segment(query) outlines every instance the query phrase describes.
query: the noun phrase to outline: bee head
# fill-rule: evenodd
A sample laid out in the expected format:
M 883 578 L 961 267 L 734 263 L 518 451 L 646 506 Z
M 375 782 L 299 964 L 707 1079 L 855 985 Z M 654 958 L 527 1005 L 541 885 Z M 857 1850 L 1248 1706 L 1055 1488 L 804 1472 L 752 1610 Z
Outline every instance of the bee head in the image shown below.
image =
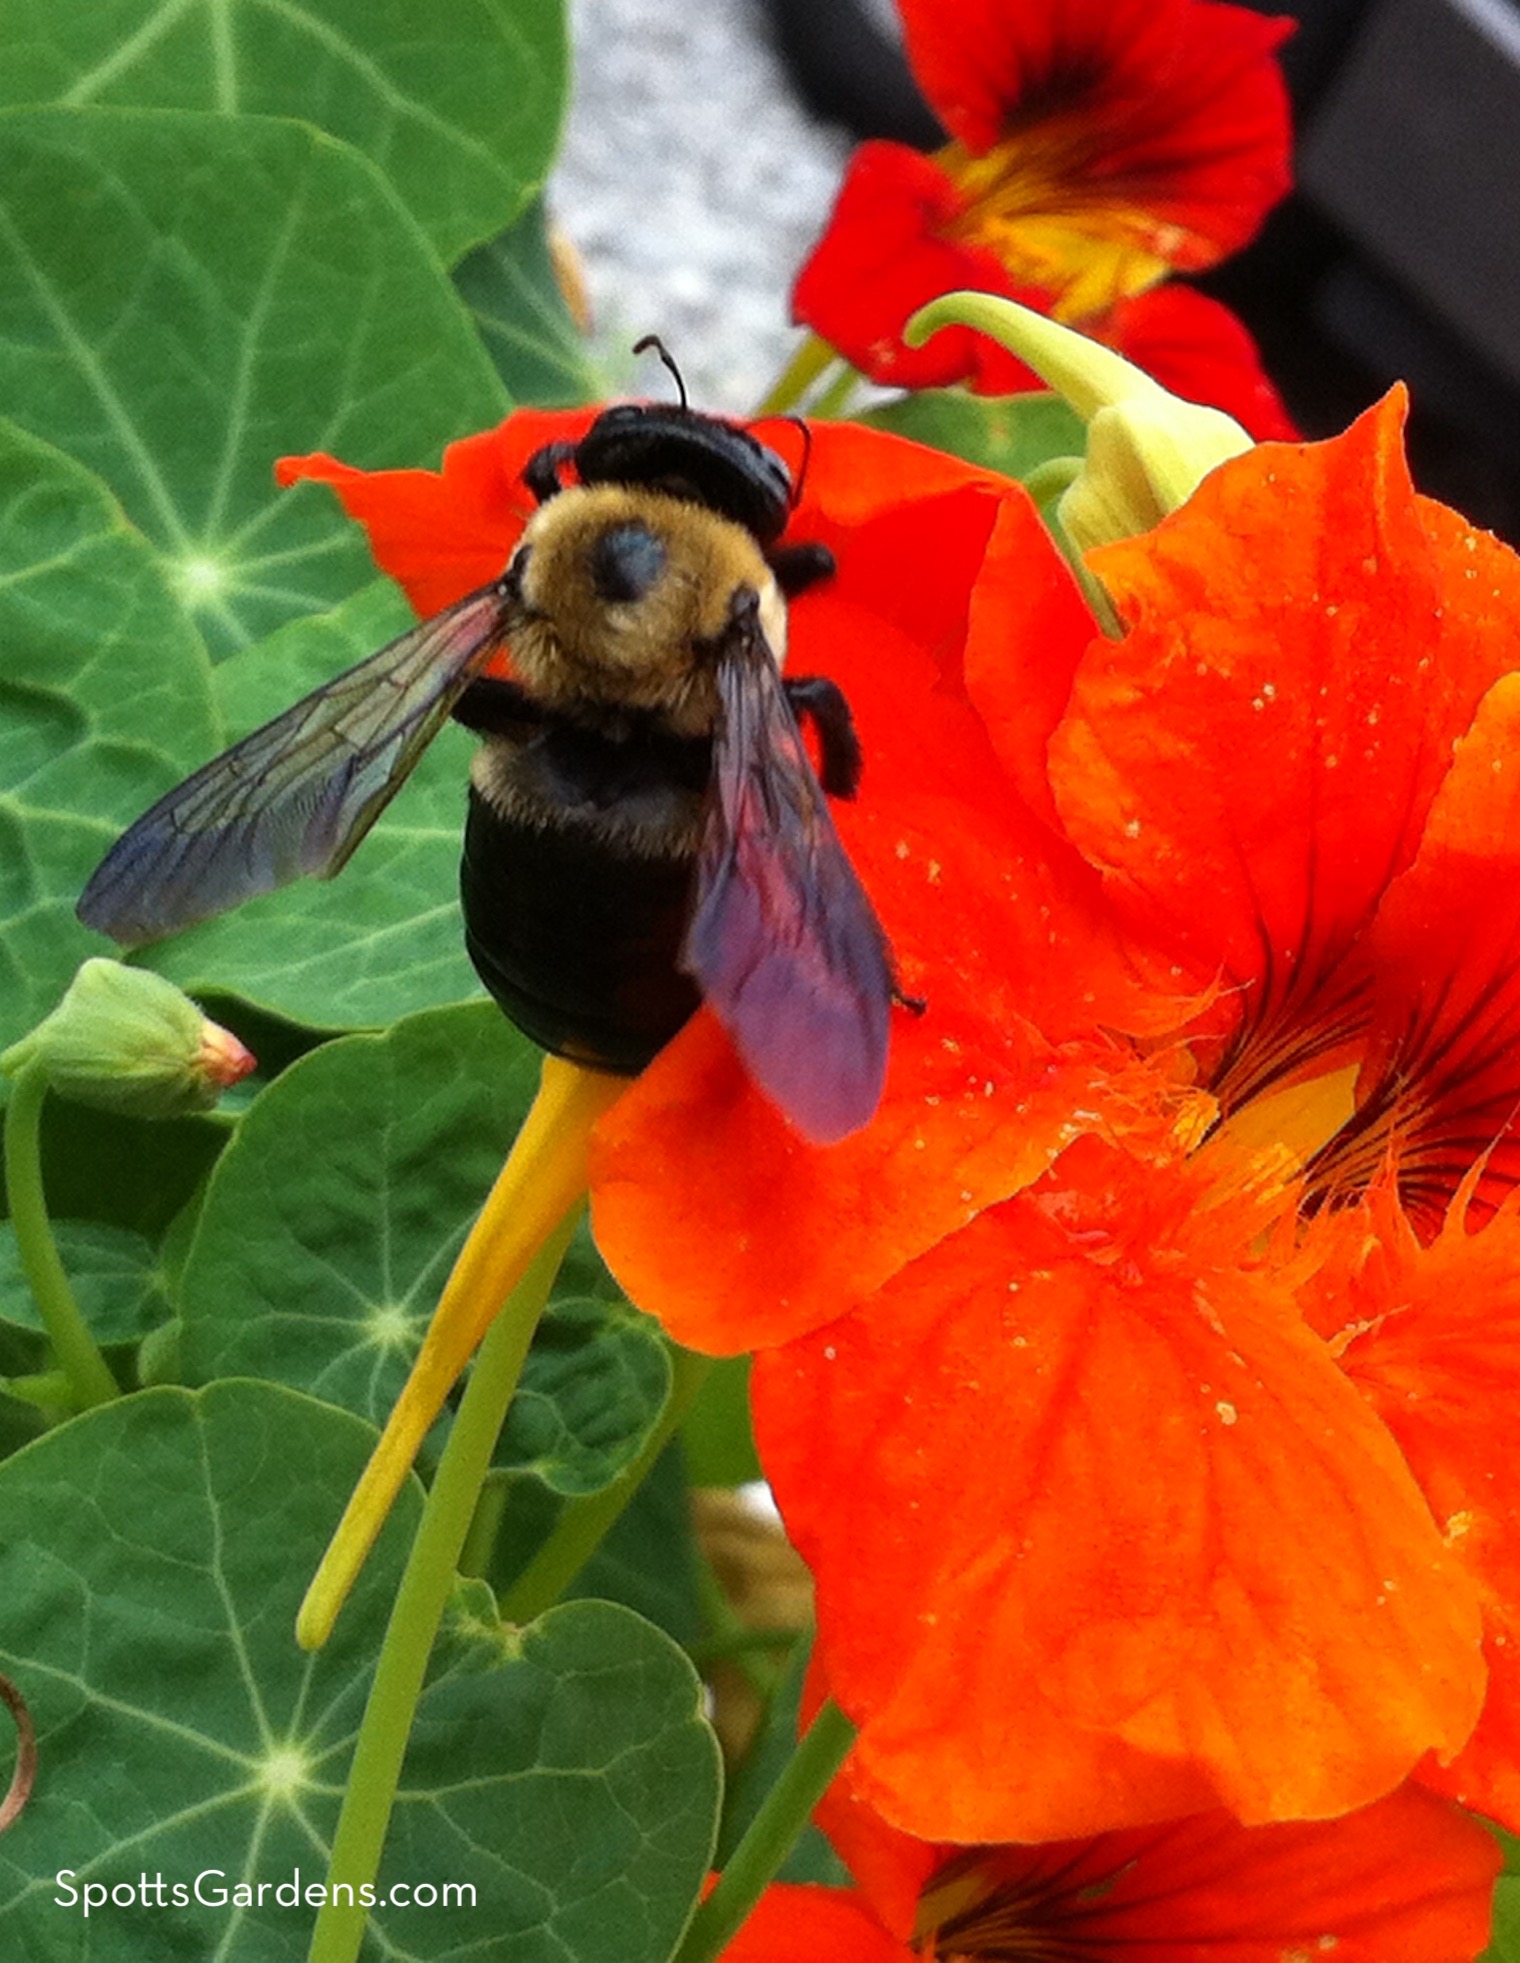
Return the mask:
M 747 587 L 760 596 L 768 639 L 779 660 L 784 647 L 785 608 L 757 542 L 746 528 L 698 503 L 620 484 L 570 487 L 543 504 L 530 520 L 511 570 L 520 612 L 509 633 L 514 665 L 527 689 L 548 705 L 568 710 L 654 710 L 680 734 L 707 733 L 718 713 L 713 656 L 729 627 L 735 594 Z
M 666 546 L 657 531 L 641 519 L 627 519 L 609 524 L 592 542 L 587 553 L 586 571 L 594 592 L 606 605 L 638 603 L 650 597 L 666 574 L 669 558 Z

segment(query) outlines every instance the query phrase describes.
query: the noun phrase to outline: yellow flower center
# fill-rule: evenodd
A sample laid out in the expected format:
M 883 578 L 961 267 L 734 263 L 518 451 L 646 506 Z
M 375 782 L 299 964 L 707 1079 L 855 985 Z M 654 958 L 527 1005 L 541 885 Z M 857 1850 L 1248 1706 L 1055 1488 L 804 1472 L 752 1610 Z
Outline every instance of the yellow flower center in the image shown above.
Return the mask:
M 1026 129 L 977 156 L 956 142 L 938 153 L 938 161 L 960 190 L 966 206 L 946 229 L 949 238 L 993 252 L 1014 280 L 1051 294 L 1053 317 L 1071 325 L 1088 320 L 1156 284 L 1189 249 L 1190 236 L 1124 195 L 1116 184 L 1092 178 L 1086 167 L 1090 123 L 1069 112 L 1044 119 L 1038 129 Z

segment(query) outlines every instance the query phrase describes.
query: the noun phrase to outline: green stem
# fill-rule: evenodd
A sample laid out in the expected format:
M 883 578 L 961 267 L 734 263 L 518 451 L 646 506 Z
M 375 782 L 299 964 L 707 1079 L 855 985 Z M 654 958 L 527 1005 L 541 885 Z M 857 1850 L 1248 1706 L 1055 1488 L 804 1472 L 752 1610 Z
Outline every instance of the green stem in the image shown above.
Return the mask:
M 88 1328 L 70 1286 L 56 1246 L 47 1212 L 41 1168 L 40 1115 L 48 1089 L 44 1065 L 35 1061 L 23 1068 L 16 1078 L 6 1114 L 5 1135 L 5 1177 L 10 1214 L 24 1272 L 34 1296 L 57 1361 L 68 1381 L 71 1402 L 81 1410 L 117 1399 L 122 1394 Z
M 843 416 L 860 383 L 861 377 L 858 370 L 847 364 L 842 364 L 840 373 L 818 394 L 809 410 L 810 417 L 825 420 L 839 419 Z
M 504 1471 L 498 1467 L 488 1474 L 483 1484 L 460 1557 L 458 1568 L 462 1576 L 476 1578 L 484 1576 L 500 1529 L 507 1501 L 508 1479 Z
M 732 1652 L 730 1659 L 758 1698 L 768 1703 L 776 1688 L 780 1676 L 772 1660 L 760 1660 L 741 1645 L 743 1638 L 753 1633 L 734 1608 L 706 1555 L 699 1548 L 696 1581 L 700 1612 L 711 1633 L 706 1642 L 726 1654 Z M 693 1661 L 704 1667 L 693 1651 Z
M 674 1963 L 709 1963 L 723 1952 L 785 1860 L 855 1740 L 855 1727 L 830 1699 L 822 1705 L 725 1866 L 716 1887 L 696 1911 Z
M 573 1213 L 534 1258 L 484 1338 L 431 1486 L 383 1642 L 359 1734 L 332 1849 L 330 1875 L 334 1881 L 350 1885 L 355 1896 L 377 1875 L 406 1747 L 432 1646 L 454 1583 L 460 1556 L 520 1370 L 575 1223 Z M 354 1963 L 364 1935 L 367 1910 L 330 1901 L 318 1912 L 308 1963 Z
M 685 1645 L 687 1653 L 700 1672 L 704 1673 L 715 1665 L 726 1663 L 739 1664 L 756 1652 L 763 1654 L 778 1650 L 788 1650 L 809 1633 L 802 1626 L 777 1626 L 761 1628 L 748 1627 Z M 769 1688 L 768 1683 L 762 1682 L 753 1686 L 763 1691 Z
M 672 1386 L 661 1415 L 636 1459 L 607 1488 L 567 1503 L 541 1548 L 499 1599 L 499 1611 L 505 1623 L 528 1623 L 560 1599 L 632 1499 L 686 1415 L 711 1367 L 711 1358 L 672 1347 Z
M 797 348 L 754 413 L 756 418 L 783 414 L 793 410 L 814 383 L 837 358 L 834 349 L 817 335 L 810 333 Z

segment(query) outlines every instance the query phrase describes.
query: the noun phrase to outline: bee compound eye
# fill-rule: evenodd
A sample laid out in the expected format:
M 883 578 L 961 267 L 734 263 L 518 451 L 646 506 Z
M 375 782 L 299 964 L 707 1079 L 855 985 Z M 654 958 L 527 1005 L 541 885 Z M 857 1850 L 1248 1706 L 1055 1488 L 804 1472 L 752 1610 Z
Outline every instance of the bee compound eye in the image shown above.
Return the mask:
M 589 553 L 589 576 L 598 598 L 607 603 L 640 601 L 652 590 L 664 573 L 668 559 L 663 542 L 651 529 L 636 520 L 612 525 L 599 535 Z

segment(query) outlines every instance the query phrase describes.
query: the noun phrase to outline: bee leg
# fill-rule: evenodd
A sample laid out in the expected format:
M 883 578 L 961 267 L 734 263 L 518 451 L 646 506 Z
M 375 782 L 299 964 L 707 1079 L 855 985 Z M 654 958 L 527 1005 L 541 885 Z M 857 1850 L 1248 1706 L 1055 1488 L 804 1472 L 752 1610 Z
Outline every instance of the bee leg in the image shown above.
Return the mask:
M 509 735 L 517 733 L 526 725 L 531 726 L 544 722 L 544 711 L 517 682 L 493 676 L 482 676 L 475 679 L 464 689 L 451 711 L 453 719 L 477 733 L 487 735 Z
M 768 564 L 784 596 L 788 599 L 794 598 L 811 586 L 833 575 L 836 569 L 835 557 L 828 547 L 817 543 L 801 543 L 773 548 L 766 556 Z
M 540 505 L 546 502 L 565 488 L 560 478 L 560 469 L 574 457 L 576 445 L 565 441 L 558 441 L 543 446 L 530 457 L 522 473 L 522 480 Z
M 812 720 L 820 743 L 821 767 L 819 780 L 829 796 L 852 798 L 858 787 L 862 766 L 862 753 L 848 701 L 837 685 L 826 677 L 787 677 L 782 684 L 788 702 L 799 723 L 805 715 Z

